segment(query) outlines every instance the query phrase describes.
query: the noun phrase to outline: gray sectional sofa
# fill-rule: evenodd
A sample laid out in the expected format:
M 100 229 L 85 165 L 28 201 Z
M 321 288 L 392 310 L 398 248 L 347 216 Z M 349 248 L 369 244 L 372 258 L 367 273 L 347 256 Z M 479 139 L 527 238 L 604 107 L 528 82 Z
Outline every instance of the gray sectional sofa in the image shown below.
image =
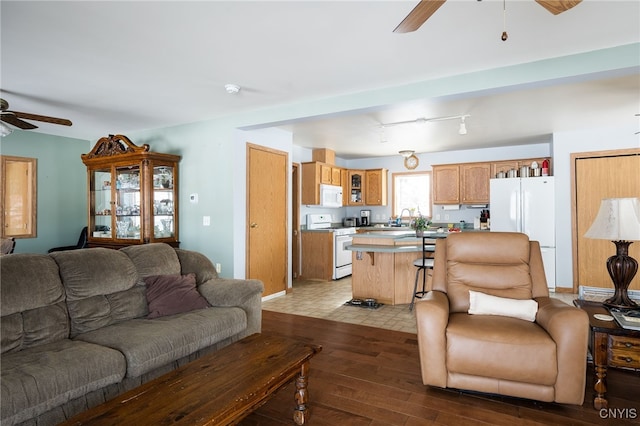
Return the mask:
M 116 250 L 97 248 L 56 252 L 49 254 L 11 254 L 0 258 L 1 308 L 1 425 L 8 426 L 17 424 L 32 425 L 53 425 L 199 357 L 261 330 L 261 298 L 264 284 L 257 280 L 219 279 L 211 262 L 200 253 L 174 248 L 165 244 L 145 244 Z M 211 307 L 191 309 L 181 296 L 167 293 L 163 303 L 173 304 L 187 312 L 174 313 L 147 300 L 150 281 L 159 278 L 169 283 L 190 276 L 192 287 L 185 291 Z M 154 306 L 155 315 L 150 315 L 150 306 Z

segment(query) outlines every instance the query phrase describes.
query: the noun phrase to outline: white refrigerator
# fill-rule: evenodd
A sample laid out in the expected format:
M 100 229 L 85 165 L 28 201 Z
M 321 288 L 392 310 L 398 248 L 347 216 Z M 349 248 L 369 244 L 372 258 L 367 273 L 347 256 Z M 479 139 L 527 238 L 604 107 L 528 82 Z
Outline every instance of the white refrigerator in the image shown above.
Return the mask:
M 490 180 L 490 231 L 501 231 L 522 232 L 528 235 L 530 240 L 534 240 L 540 243 L 547 282 L 549 289 L 555 289 L 556 283 L 555 277 L 556 267 L 555 232 L 555 183 L 553 177 L 531 177 L 527 178 L 506 178 Z

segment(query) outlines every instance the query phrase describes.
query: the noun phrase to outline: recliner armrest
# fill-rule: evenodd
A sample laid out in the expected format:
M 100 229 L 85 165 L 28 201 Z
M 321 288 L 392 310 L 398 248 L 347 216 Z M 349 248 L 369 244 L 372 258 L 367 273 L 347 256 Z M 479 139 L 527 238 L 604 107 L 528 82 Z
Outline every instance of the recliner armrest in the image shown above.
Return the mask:
M 538 312 L 536 316 L 536 323 L 546 330 L 557 345 L 558 377 L 556 383 L 556 402 L 581 405 L 583 401 L 586 377 L 586 357 L 588 348 L 589 320 L 587 313 L 579 308 L 571 306 L 557 299 L 548 297 L 535 298 L 539 305 Z M 583 380 L 579 383 L 574 379 L 580 376 Z
M 447 294 L 439 291 L 430 291 L 420 301 L 415 304 L 417 327 L 417 334 L 420 353 L 420 358 L 423 384 L 437 386 L 445 388 L 447 385 L 446 352 L 446 329 L 449 317 L 449 302 Z

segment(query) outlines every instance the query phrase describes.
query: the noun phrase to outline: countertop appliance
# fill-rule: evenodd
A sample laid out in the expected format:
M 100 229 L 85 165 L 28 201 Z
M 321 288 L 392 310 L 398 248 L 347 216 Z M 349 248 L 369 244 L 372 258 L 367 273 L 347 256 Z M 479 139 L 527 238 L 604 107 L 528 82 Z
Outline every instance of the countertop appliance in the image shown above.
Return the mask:
M 342 187 L 334 185 L 320 184 L 320 206 L 325 207 L 337 208 L 342 207 Z
M 531 177 L 527 178 L 512 178 L 490 179 L 491 231 L 522 232 L 528 235 L 530 240 L 539 241 L 541 248 L 543 261 L 548 287 L 554 290 L 556 285 L 555 274 L 556 267 L 555 232 L 555 183 L 553 177 Z
M 343 226 L 346 227 L 355 227 L 360 226 L 360 219 L 355 217 L 345 217 L 342 222 Z
M 361 210 L 360 212 L 360 216 L 361 226 L 370 226 L 371 224 L 371 210 Z
M 336 280 L 348 276 L 352 274 L 352 252 L 345 248 L 352 244 L 353 235 L 356 231 L 355 227 L 333 227 L 331 215 L 315 214 L 307 214 L 307 230 L 325 230 L 334 234 L 334 240 L 332 262 L 332 271 L 333 269 L 332 279 Z

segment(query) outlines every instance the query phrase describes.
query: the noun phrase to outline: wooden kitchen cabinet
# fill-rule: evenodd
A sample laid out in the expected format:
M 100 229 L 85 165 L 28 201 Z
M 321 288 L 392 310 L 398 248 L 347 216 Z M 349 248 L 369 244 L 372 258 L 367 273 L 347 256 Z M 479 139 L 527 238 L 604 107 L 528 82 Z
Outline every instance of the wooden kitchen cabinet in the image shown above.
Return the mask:
M 461 204 L 485 204 L 489 203 L 489 192 L 491 168 L 491 163 L 469 163 L 460 165 Z
M 319 162 L 307 162 L 302 164 L 302 183 L 301 204 L 316 205 L 320 204 L 320 184 L 325 184 L 341 186 L 341 181 L 342 169 L 333 165 Z
M 387 203 L 387 193 L 388 169 L 372 169 L 365 171 L 365 204 L 370 205 L 385 206 Z
M 346 197 L 346 201 L 345 205 L 354 206 L 363 206 L 365 202 L 365 170 L 346 170 L 346 180 L 344 188 L 343 186 L 343 191 Z
M 301 234 L 302 256 L 302 269 L 301 276 L 305 279 L 320 279 L 328 281 L 332 280 L 334 268 L 334 261 L 333 257 L 334 247 L 334 232 L 325 232 L 303 231 Z
M 111 135 L 99 139 L 90 153 L 80 156 L 87 169 L 88 177 L 88 247 L 104 247 L 118 249 L 129 245 L 163 242 L 175 247 L 179 246 L 178 237 L 178 166 L 181 156 L 151 152 L 148 145 L 136 146 L 125 135 Z
M 452 164 L 448 165 L 436 165 L 432 166 L 432 172 L 433 188 L 432 195 L 434 204 L 460 204 L 460 165 L 456 164 Z

